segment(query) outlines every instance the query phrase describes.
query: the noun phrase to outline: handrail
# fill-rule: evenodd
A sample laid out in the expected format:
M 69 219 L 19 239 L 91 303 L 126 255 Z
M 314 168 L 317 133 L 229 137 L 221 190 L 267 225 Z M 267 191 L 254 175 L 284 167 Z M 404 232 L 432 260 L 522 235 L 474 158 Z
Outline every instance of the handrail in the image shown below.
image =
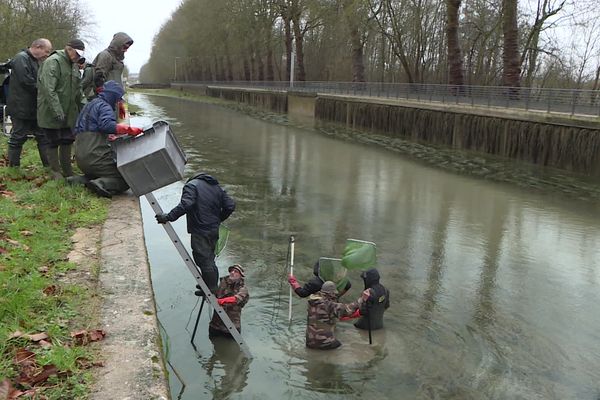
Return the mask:
M 310 82 L 294 81 L 293 89 L 286 81 L 179 81 L 171 83 L 218 86 L 253 88 L 290 91 L 338 94 L 363 97 L 372 97 L 394 99 L 402 99 L 423 102 L 437 102 L 445 104 L 454 104 L 466 106 L 491 107 L 540 111 L 551 113 L 600 117 L 600 91 L 596 90 L 519 87 L 465 85 L 461 86 L 438 84 L 393 83 L 371 82 Z

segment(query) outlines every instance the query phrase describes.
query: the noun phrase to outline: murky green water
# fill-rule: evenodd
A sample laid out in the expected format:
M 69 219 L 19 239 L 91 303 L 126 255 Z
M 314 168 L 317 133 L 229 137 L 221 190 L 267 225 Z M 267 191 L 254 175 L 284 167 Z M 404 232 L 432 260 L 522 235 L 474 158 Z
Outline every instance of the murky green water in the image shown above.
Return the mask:
M 187 176 L 201 169 L 218 177 L 239 206 L 227 224 L 233 230 L 228 246 L 217 262 L 222 272 L 234 261 L 246 266 L 251 299 L 243 314 L 243 334 L 255 358 L 246 363 L 234 342 L 207 339 L 208 312 L 203 313 L 193 349 L 190 339 L 198 306 L 192 278 L 163 229 L 155 223 L 150 207 L 142 200 L 145 233 L 160 320 L 168 340 L 172 396 L 184 399 L 363 399 L 367 396 L 385 399 L 597 399 L 600 395 L 600 326 L 597 308 L 600 303 L 600 215 L 597 203 L 546 194 L 433 169 L 378 147 L 343 141 L 306 130 L 269 123 L 217 106 L 165 98 L 132 95 L 130 100 L 145 109 L 146 118 L 138 118 L 137 123 L 159 118 L 168 120 L 189 157 Z M 347 237 L 376 242 L 382 282 L 391 290 L 392 306 L 386 313 L 386 330 L 374 332 L 373 345 L 369 346 L 367 334 L 346 323 L 338 323 L 338 335 L 344 346 L 329 353 L 304 348 L 306 300 L 293 298 L 293 324 L 287 322 L 288 290 L 285 261 L 290 233 L 296 236 L 295 272 L 301 282 L 309 278 L 318 256 L 339 257 Z M 165 210 L 178 203 L 182 182 L 154 192 Z M 345 301 L 358 297 L 362 286 L 357 273 L 350 274 L 354 285 Z M 184 218 L 174 224 L 184 243 L 189 243 Z

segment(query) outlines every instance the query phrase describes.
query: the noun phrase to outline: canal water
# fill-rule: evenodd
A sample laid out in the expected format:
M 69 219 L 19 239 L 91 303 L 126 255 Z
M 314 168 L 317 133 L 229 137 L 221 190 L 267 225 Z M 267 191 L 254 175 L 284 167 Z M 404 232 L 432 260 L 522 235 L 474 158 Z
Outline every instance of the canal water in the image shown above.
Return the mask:
M 242 314 L 242 333 L 254 357 L 246 361 L 234 341 L 207 339 L 208 311 L 203 310 L 193 348 L 190 341 L 199 304 L 193 293 L 195 282 L 145 200 L 141 199 L 145 235 L 158 313 L 168 358 L 169 380 L 173 398 L 198 399 L 382 399 L 594 399 L 600 398 L 600 320 L 597 309 L 600 302 L 600 216 L 598 204 L 458 175 L 417 163 L 382 148 L 337 140 L 308 129 L 262 121 L 221 106 L 180 99 L 132 94 L 129 100 L 144 110 L 132 123 L 146 124 L 159 118 L 168 121 L 187 154 L 186 177 L 203 170 L 215 176 L 237 202 L 237 210 L 226 223 L 231 230 L 229 243 L 217 262 L 223 276 L 231 263 L 241 263 L 246 268 L 250 299 Z M 285 278 L 289 235 L 295 235 L 295 273 L 302 284 L 312 276 L 312 264 L 320 257 L 340 257 L 347 238 L 376 242 L 382 283 L 391 291 L 391 306 L 385 314 L 385 329 L 373 332 L 373 345 L 368 344 L 368 334 L 349 323 L 338 322 L 337 333 L 344 346 L 334 351 L 322 352 L 305 349 L 306 299 L 293 298 L 291 324 L 288 320 L 289 287 Z M 166 211 L 178 203 L 183 181 L 154 192 Z M 348 303 L 359 297 L 363 285 L 358 271 L 349 273 L 353 288 L 341 299 Z M 189 249 L 185 217 L 173 225 Z

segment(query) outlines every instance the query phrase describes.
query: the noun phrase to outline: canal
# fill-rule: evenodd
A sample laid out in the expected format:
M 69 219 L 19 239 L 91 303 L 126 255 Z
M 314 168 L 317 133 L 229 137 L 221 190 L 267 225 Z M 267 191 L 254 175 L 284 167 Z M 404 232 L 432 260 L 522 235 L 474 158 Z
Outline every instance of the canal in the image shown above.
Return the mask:
M 600 302 L 600 215 L 597 203 L 544 193 L 456 174 L 417 163 L 385 149 L 327 137 L 311 129 L 271 123 L 217 105 L 164 97 L 130 94 L 129 101 L 144 111 L 133 123 L 141 124 L 160 119 L 168 121 L 187 155 L 186 177 L 203 170 L 216 177 L 237 202 L 237 209 L 226 224 L 232 231 L 226 248 L 217 261 L 222 277 L 230 264 L 239 263 L 246 268 L 250 299 L 242 314 L 242 333 L 254 357 L 246 361 L 234 341 L 208 339 L 208 313 L 205 306 L 193 348 L 190 339 L 199 305 L 193 279 L 145 200 L 141 199 L 145 237 L 162 334 L 167 349 L 170 387 L 174 399 L 363 399 L 367 396 L 385 399 L 597 399 L 600 395 L 600 326 L 597 307 Z M 382 283 L 391 291 L 391 306 L 385 314 L 385 329 L 373 332 L 373 345 L 368 345 L 368 333 L 355 329 L 351 323 L 338 322 L 337 333 L 344 346 L 328 353 L 305 349 L 306 300 L 294 297 L 292 323 L 288 323 L 288 292 L 286 258 L 290 234 L 296 237 L 295 273 L 302 284 L 312 276 L 312 265 L 320 256 L 340 258 L 347 237 L 376 242 Z M 178 203 L 183 181 L 154 192 L 166 211 Z M 349 303 L 359 296 L 363 285 L 357 271 L 349 274 L 353 287 L 341 300 Z M 188 249 L 185 217 L 173 224 Z

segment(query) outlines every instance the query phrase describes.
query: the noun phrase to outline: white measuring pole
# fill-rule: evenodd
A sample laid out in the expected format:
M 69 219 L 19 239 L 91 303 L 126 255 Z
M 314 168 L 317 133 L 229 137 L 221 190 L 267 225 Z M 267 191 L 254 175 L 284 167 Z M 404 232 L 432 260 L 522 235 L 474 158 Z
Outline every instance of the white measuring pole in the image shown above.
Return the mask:
M 293 275 L 294 253 L 294 236 L 292 235 L 289 240 L 290 242 L 290 275 Z M 289 294 L 289 300 L 288 317 L 288 321 L 290 321 L 291 323 L 292 317 L 292 305 L 293 289 L 290 285 Z

